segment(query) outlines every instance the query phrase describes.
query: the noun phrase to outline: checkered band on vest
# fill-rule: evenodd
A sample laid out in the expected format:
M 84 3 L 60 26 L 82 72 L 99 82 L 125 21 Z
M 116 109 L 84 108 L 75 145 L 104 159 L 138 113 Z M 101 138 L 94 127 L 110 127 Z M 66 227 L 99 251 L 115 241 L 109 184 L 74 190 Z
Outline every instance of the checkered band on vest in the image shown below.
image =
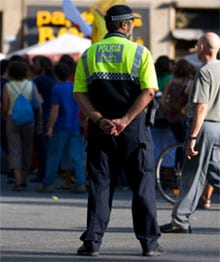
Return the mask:
M 88 79 L 88 83 L 90 84 L 95 80 L 115 80 L 128 81 L 132 81 L 138 83 L 140 83 L 139 82 L 138 78 L 127 73 L 116 73 L 102 72 L 98 72 L 96 73 L 95 73 L 91 76 Z

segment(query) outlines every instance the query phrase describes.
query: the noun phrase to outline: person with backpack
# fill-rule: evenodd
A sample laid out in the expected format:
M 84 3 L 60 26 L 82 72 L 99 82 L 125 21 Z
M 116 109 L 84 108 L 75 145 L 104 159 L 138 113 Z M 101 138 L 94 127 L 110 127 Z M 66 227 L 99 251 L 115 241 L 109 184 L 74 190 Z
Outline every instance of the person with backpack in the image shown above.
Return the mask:
M 193 74 L 192 74 L 194 70 L 192 65 L 184 59 L 179 59 L 176 63 L 174 70 L 174 74 L 173 78 L 169 81 L 165 87 L 164 91 L 160 100 L 160 105 L 163 110 L 168 121 L 168 123 L 172 131 L 177 142 L 183 142 L 185 138 L 185 132 L 186 128 L 185 127 L 187 108 L 188 100 L 190 92 L 192 88 L 193 82 Z
M 6 119 L 6 130 L 8 139 L 9 151 L 9 164 L 14 173 L 16 184 L 13 190 L 18 192 L 26 190 L 27 184 L 27 175 L 31 165 L 32 147 L 34 127 L 35 117 L 33 105 L 34 100 L 39 105 L 37 117 L 38 133 L 41 129 L 42 118 L 41 101 L 40 96 L 33 82 L 33 81 L 28 80 L 28 66 L 26 62 L 19 60 L 10 63 L 8 69 L 8 77 L 9 81 L 3 86 L 3 109 Z
M 168 126 L 169 126 L 174 136 L 175 140 L 179 143 L 183 143 L 185 139 L 186 134 L 186 130 L 187 108 L 189 95 L 192 88 L 193 82 L 193 75 L 194 69 L 192 65 L 184 59 L 179 59 L 176 63 L 173 72 L 173 77 L 166 85 L 160 100 L 160 105 L 163 111 L 168 122 Z M 176 152 L 175 165 L 181 165 L 183 160 L 183 152 L 180 147 Z

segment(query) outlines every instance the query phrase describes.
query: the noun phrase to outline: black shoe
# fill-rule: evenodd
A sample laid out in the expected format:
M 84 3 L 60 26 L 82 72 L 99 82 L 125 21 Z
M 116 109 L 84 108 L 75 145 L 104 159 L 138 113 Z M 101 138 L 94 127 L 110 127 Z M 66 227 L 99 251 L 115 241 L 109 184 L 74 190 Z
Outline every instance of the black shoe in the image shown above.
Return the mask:
M 191 226 L 188 227 L 188 229 L 184 229 L 178 226 L 171 223 L 167 224 L 160 226 L 160 229 L 162 233 L 192 233 Z
M 84 243 L 77 251 L 77 255 L 82 256 L 92 256 L 96 257 L 94 256 L 99 256 L 99 255 L 98 251 L 94 251 L 87 249 L 84 245 Z
M 165 252 L 161 246 L 159 245 L 153 250 L 145 251 L 143 252 L 143 256 L 147 256 L 152 257 L 163 255 L 165 254 Z

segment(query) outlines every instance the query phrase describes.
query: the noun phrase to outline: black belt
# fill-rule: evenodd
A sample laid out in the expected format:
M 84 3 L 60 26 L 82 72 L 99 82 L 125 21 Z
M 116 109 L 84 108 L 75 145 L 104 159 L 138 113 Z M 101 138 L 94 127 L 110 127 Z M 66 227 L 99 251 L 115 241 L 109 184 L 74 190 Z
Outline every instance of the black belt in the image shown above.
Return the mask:
M 205 120 L 203 121 L 207 122 L 220 123 L 220 121 L 210 120 Z

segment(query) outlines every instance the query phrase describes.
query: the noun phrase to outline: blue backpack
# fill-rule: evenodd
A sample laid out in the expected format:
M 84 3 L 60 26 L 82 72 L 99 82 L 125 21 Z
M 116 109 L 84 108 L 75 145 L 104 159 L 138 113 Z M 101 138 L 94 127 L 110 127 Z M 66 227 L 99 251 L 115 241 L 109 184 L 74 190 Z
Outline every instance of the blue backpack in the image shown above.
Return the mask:
M 31 123 L 34 121 L 34 114 L 33 109 L 31 103 L 22 93 L 25 90 L 26 86 L 19 92 L 18 89 L 13 86 L 12 83 L 9 83 L 15 93 L 18 94 L 18 95 L 15 101 L 12 111 L 12 121 L 17 125 L 23 125 Z

